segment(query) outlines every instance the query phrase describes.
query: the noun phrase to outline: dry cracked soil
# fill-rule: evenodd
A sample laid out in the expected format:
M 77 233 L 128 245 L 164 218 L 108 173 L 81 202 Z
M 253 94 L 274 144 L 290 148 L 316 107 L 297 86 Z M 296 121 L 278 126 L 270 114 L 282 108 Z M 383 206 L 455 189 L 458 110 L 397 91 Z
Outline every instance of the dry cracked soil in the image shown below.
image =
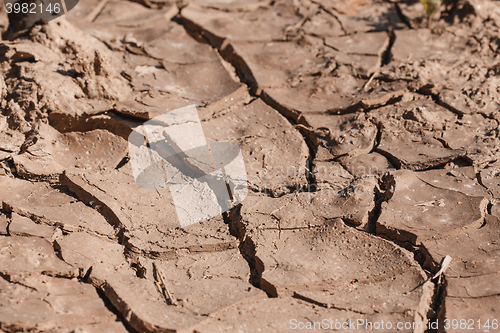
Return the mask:
M 0 23 L 4 38 L 0 44 L 0 332 L 271 332 L 336 330 L 346 332 L 383 331 L 424 332 L 499 332 L 500 308 L 500 1 L 466 0 L 444 2 L 428 24 L 423 6 L 415 0 L 134 0 L 83 0 L 64 17 L 12 34 L 3 4 Z M 207 141 L 228 141 L 240 146 L 247 174 L 248 196 L 230 211 L 181 229 L 169 189 L 141 189 L 134 181 L 127 140 L 132 131 L 156 116 L 195 103 Z

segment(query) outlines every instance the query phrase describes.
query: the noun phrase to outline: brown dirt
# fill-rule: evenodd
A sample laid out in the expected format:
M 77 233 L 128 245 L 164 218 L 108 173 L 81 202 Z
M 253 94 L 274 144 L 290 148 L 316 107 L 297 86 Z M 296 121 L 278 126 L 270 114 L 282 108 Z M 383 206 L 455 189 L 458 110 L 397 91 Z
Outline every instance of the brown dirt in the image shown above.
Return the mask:
M 445 2 L 428 27 L 423 7 L 415 0 L 261 0 L 149 0 L 133 1 L 81 0 L 77 7 L 61 18 L 16 34 L 7 31 L 8 21 L 3 5 L 0 20 L 5 40 L 0 42 L 0 332 L 293 332 L 293 324 L 313 325 L 308 331 L 324 331 L 313 323 L 324 322 L 418 323 L 423 326 L 400 331 L 425 332 L 465 332 L 461 319 L 476 331 L 495 332 L 500 316 L 500 33 L 500 5 L 498 1 L 465 0 Z M 240 145 L 248 176 L 249 196 L 230 212 L 181 229 L 169 189 L 140 189 L 134 181 L 127 143 L 130 132 L 145 121 L 191 103 L 196 105 L 207 140 L 232 142 Z M 436 276 L 446 255 L 454 259 L 444 272 Z M 369 331 L 365 325 L 337 331 Z

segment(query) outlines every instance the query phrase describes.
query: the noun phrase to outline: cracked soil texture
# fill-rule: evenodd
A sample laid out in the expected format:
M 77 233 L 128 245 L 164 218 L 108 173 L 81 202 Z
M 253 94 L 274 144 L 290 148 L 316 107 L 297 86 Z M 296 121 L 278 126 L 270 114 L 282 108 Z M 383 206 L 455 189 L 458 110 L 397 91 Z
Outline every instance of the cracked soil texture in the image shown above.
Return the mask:
M 412 323 L 399 332 L 499 332 L 500 297 L 500 2 L 487 0 L 445 1 L 428 26 L 424 8 L 415 0 L 83 0 L 65 16 L 14 35 L 7 33 L 9 23 L 3 4 L 0 13 L 0 28 L 4 34 L 0 51 L 0 332 L 293 332 L 293 323 L 301 323 L 311 331 L 325 331 L 315 323 L 327 321 L 330 329 L 353 332 L 353 328 L 335 326 L 335 322 Z M 127 140 L 132 131 L 156 116 L 195 103 L 207 141 L 228 141 L 240 146 L 247 173 L 248 196 L 241 204 L 220 215 L 181 229 L 170 190 L 139 188 L 134 181 Z M 443 266 L 445 256 L 453 258 L 450 264 Z M 364 324 L 354 331 L 371 331 Z

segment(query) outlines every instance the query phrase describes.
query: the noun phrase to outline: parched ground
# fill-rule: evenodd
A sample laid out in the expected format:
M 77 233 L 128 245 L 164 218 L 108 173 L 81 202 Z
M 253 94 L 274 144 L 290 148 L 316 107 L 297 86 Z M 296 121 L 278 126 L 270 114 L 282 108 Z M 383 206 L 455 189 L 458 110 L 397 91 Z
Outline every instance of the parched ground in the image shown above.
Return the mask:
M 194 0 L 188 1 L 150 0 L 81 0 L 77 7 L 62 18 L 35 27 L 13 39 L 0 42 L 0 203 L 0 332 L 285 332 L 310 327 L 309 331 L 372 331 L 369 325 L 384 325 L 377 331 L 394 331 L 398 322 L 404 332 L 438 332 L 469 332 L 498 332 L 500 312 L 500 1 L 470 0 L 444 4 L 427 29 L 426 13 L 418 1 L 342 0 Z M 128 154 L 128 136 L 136 126 L 163 113 L 195 103 L 208 141 L 234 142 L 241 147 L 248 177 L 249 196 L 231 212 L 181 229 L 168 189 L 143 189 L 135 184 Z M 4 6 L 0 26 L 8 28 Z

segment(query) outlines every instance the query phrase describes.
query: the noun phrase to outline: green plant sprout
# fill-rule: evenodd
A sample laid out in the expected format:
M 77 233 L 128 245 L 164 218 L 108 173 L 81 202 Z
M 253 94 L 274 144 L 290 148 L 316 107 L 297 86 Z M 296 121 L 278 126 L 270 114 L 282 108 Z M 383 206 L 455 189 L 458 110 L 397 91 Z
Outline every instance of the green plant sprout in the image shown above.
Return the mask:
M 425 10 L 427 14 L 427 27 L 429 27 L 431 17 L 439 8 L 441 6 L 442 0 L 420 0 L 420 1 L 424 7 Z

